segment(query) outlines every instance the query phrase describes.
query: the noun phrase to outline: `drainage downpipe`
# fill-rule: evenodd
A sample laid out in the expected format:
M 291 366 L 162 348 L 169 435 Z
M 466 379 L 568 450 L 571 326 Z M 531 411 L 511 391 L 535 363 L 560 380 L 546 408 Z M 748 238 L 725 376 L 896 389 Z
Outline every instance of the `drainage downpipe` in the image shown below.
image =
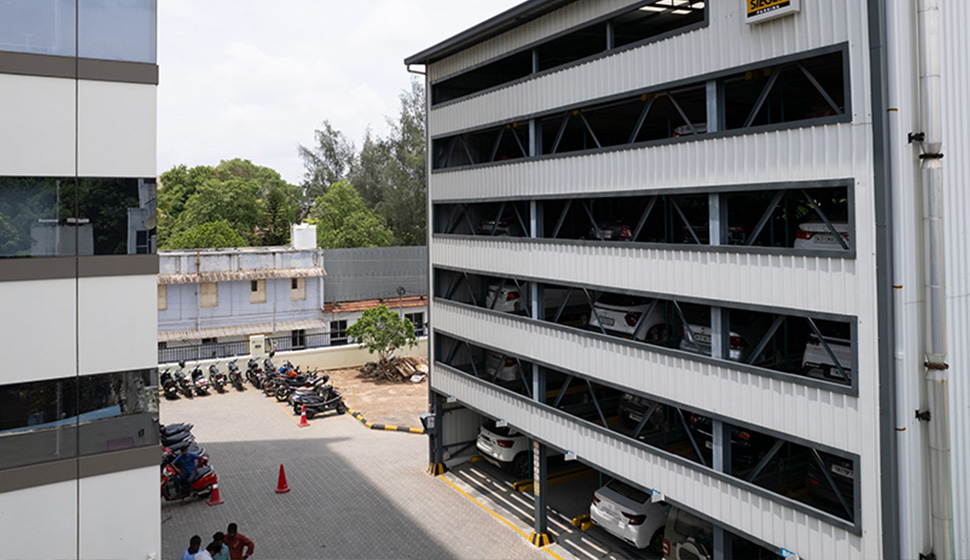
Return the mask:
M 942 18 L 940 0 L 918 0 L 920 112 L 923 136 L 921 143 L 921 175 L 924 209 L 924 284 L 926 296 L 925 357 L 927 396 L 930 417 L 929 426 L 931 535 L 933 550 L 939 560 L 952 560 L 952 492 L 950 463 L 949 402 L 949 383 L 946 359 L 946 303 L 943 216 L 942 118 L 941 49 Z

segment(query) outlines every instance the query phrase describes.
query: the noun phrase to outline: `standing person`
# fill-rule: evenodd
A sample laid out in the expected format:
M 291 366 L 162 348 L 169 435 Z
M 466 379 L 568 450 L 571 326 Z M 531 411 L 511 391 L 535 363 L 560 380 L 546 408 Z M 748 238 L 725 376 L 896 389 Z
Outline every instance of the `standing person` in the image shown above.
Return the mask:
M 198 552 L 201 546 L 201 537 L 197 535 L 191 537 L 188 549 L 185 552 L 182 557 L 182 560 L 193 560 Z
M 212 554 L 212 560 L 230 560 L 230 554 L 229 547 L 224 542 L 225 535 L 221 532 L 218 532 L 213 535 L 213 541 L 209 545 L 217 551 L 214 553 L 211 549 L 209 554 Z
M 213 551 L 217 551 L 219 550 L 215 543 L 210 543 L 206 549 L 201 550 L 195 555 L 194 560 L 213 560 L 212 553 Z
M 251 557 L 254 551 L 254 545 L 252 541 L 243 535 L 238 533 L 238 527 L 236 523 L 229 523 L 225 537 L 225 542 L 229 548 L 230 560 L 241 560 Z

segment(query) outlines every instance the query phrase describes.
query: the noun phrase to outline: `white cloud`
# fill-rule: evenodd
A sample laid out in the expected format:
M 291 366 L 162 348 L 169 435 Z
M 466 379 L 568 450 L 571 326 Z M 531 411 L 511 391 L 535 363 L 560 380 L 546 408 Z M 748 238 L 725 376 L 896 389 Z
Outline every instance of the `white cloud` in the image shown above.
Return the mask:
M 402 60 L 517 3 L 509 0 L 480 3 L 457 3 L 444 0 L 390 0 L 348 3 L 331 0 L 288 0 L 271 4 L 249 0 L 212 0 L 202 3 L 189 0 L 167 0 L 159 3 L 158 173 L 177 165 L 216 165 L 220 160 L 240 157 L 278 170 L 289 182 L 298 183 L 304 173 L 296 146 L 313 144 L 313 132 L 325 119 L 359 145 L 367 127 L 380 136 L 388 133 L 385 117 L 395 117 L 399 109 L 398 95 L 411 86 Z

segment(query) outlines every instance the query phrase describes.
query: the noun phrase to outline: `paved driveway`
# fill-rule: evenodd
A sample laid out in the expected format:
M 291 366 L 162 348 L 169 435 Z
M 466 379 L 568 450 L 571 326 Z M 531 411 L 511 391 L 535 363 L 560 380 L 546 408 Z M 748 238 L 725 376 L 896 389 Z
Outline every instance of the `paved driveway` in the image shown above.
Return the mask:
M 517 530 L 472 501 L 444 480 L 427 475 L 427 440 L 423 435 L 369 430 L 348 415 L 315 417 L 308 428 L 299 428 L 291 413 L 249 386 L 247 392 L 219 394 L 161 403 L 161 423 L 188 422 L 195 424 L 193 432 L 217 472 L 223 505 L 209 507 L 202 501 L 162 503 L 162 544 L 164 559 L 179 559 L 192 535 L 199 534 L 206 545 L 215 531 L 224 531 L 229 522 L 237 522 L 241 532 L 256 542 L 256 559 L 395 559 L 494 558 L 552 560 L 554 553 L 563 558 L 572 557 L 554 545 L 550 551 L 534 548 Z M 275 494 L 280 463 L 284 465 L 290 493 Z

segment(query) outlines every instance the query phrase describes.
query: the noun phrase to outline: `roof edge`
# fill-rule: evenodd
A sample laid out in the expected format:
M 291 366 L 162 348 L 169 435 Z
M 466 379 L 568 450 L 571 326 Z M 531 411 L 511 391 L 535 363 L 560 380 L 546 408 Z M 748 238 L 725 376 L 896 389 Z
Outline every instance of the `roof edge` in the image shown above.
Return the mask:
M 469 48 L 526 23 L 571 3 L 577 0 L 528 0 L 454 36 L 409 57 L 404 60 L 405 65 L 420 64 L 430 64 Z

